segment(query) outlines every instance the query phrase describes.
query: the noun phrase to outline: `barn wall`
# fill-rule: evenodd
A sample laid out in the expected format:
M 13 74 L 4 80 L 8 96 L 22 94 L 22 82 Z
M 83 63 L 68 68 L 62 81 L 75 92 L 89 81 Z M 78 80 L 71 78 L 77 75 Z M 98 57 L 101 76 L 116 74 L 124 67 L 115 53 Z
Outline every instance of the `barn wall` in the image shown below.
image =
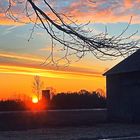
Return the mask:
M 109 119 L 113 120 L 128 121 L 136 120 L 140 120 L 140 108 L 139 110 L 140 104 L 140 72 L 135 72 L 131 73 L 117 74 L 107 76 L 107 103 L 108 109 Z

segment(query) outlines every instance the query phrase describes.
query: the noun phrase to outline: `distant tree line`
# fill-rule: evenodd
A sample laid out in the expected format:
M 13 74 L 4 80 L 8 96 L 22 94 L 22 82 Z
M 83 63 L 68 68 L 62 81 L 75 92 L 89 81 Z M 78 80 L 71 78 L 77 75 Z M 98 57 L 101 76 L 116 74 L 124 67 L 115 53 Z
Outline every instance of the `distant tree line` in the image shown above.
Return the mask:
M 53 109 L 80 109 L 97 108 L 105 108 L 106 106 L 106 98 L 99 93 L 94 91 L 93 92 L 85 91 L 87 90 L 82 90 L 78 92 L 66 93 L 59 93 L 53 97 L 50 103 L 50 108 Z
M 24 102 L 20 100 L 15 100 L 11 99 L 13 100 L 7 99 L 9 100 L 1 100 L 0 103 L 0 111 L 15 111 L 26 110 L 25 102 Z
M 90 92 L 85 90 L 81 90 L 78 92 L 70 92 L 66 93 L 62 92 L 55 95 L 53 97 L 50 101 L 46 103 L 46 108 L 49 109 L 83 109 L 100 108 L 106 108 L 106 98 L 99 93 L 100 92 L 94 92 L 96 91 Z M 29 110 L 29 108 L 27 108 L 26 103 L 25 101 L 17 100 L 1 100 L 0 103 L 0 111 L 14 111 L 25 110 Z

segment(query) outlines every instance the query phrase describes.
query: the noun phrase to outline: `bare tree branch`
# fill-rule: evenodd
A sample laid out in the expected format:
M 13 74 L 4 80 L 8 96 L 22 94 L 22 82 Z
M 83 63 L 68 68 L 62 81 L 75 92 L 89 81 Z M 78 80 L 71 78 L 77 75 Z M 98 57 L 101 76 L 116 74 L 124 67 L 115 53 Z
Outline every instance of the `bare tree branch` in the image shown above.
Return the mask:
M 37 5 L 38 1 L 32 0 L 9 0 L 9 6 L 6 12 L 13 20 L 18 21 L 18 20 L 12 11 L 12 4 L 13 2 L 17 4 L 25 4 L 26 17 L 34 24 L 31 35 L 29 39 L 31 39 L 34 28 L 37 27 L 43 28 L 52 39 L 52 47 L 50 55 L 48 57 L 43 64 L 48 63 L 48 60 L 50 60 L 49 64 L 50 63 L 57 65 L 59 64 L 59 61 L 64 60 L 69 64 L 70 62 L 69 58 L 72 54 L 76 55 L 79 60 L 89 53 L 91 53 L 98 59 L 104 60 L 109 59 L 115 58 L 121 56 L 125 56 L 130 54 L 139 49 L 138 44 L 139 44 L 139 40 L 133 40 L 132 37 L 139 31 L 137 31 L 126 37 L 124 37 L 124 35 L 127 31 L 131 23 L 132 19 L 132 16 L 126 28 L 117 36 L 109 36 L 108 34 L 107 27 L 104 33 L 102 33 L 95 35 L 94 32 L 95 31 L 85 30 L 85 27 L 89 24 L 82 25 L 78 24 L 70 19 L 66 15 L 58 13 L 49 3 L 47 0 L 41 0 L 43 3 L 46 9 L 45 10 Z M 62 47 L 64 54 L 60 59 L 54 60 L 54 50 L 56 45 L 54 45 L 55 43 L 59 44 Z

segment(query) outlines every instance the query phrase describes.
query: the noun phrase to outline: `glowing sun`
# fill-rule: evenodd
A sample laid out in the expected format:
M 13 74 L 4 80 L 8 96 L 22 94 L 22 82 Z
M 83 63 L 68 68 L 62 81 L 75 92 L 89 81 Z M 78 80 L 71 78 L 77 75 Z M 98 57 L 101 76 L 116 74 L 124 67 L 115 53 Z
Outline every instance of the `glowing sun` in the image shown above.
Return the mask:
M 38 98 L 35 96 L 32 97 L 32 102 L 34 103 L 38 103 Z

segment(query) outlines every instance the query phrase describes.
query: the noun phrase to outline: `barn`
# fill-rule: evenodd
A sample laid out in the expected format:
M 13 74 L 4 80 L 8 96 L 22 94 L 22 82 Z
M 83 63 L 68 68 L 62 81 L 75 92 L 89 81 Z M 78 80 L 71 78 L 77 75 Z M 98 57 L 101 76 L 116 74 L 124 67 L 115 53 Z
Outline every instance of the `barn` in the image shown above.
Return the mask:
M 107 99 L 108 115 L 110 120 L 117 121 L 140 121 L 140 50 L 138 50 L 127 58 L 103 74 L 105 77 L 106 75 L 107 94 Z

